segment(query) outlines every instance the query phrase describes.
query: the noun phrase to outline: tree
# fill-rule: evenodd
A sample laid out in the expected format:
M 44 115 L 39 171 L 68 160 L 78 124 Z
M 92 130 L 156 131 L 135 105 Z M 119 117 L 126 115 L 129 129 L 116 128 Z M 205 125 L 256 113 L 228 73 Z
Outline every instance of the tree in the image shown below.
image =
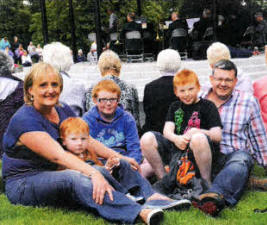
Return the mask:
M 29 41 L 30 39 L 31 41 L 31 35 L 28 31 L 30 25 L 31 17 L 30 11 L 29 11 L 27 6 L 23 4 L 23 0 L 11 0 L 7 1 L 5 0 L 1 0 L 0 3 L 0 33 L 3 38 L 4 36 L 8 37 L 8 39 L 13 41 L 13 36 L 18 36 L 20 40 L 20 41 L 24 46 L 28 45 Z

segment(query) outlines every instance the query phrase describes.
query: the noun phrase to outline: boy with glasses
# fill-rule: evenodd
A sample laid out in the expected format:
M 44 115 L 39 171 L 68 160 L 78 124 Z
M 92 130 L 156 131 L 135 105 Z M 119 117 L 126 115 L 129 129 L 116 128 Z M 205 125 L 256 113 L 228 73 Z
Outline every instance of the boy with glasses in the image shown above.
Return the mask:
M 132 115 L 124 110 L 119 104 L 120 100 L 121 91 L 119 87 L 116 83 L 111 80 L 102 80 L 94 87 L 92 92 L 92 96 L 95 106 L 91 110 L 84 114 L 83 118 L 88 124 L 90 128 L 90 136 L 91 136 L 101 142 L 108 147 L 112 149 L 125 156 L 130 157 L 134 159 L 140 164 L 142 160 L 142 157 L 139 140 L 138 133 L 135 121 Z

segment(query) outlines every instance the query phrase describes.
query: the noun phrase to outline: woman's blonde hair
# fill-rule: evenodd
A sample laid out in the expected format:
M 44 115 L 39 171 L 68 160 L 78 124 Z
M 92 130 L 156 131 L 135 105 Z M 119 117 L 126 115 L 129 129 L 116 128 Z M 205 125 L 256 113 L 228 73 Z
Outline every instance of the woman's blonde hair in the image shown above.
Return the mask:
M 106 50 L 100 55 L 98 63 L 98 66 L 102 76 L 105 76 L 108 71 L 112 70 L 117 74 L 112 74 L 118 76 L 120 75 L 121 67 L 121 61 L 119 57 L 116 53 L 111 50 Z
M 50 71 L 56 74 L 58 77 L 60 88 L 60 92 L 62 91 L 63 87 L 63 80 L 59 72 L 53 67 L 50 64 L 42 62 L 40 62 L 33 65 L 30 72 L 27 74 L 24 80 L 24 100 L 26 104 L 31 105 L 33 104 L 33 100 L 32 97 L 29 92 L 29 88 L 33 86 L 33 83 L 37 80 L 42 76 L 45 76 L 48 71 Z

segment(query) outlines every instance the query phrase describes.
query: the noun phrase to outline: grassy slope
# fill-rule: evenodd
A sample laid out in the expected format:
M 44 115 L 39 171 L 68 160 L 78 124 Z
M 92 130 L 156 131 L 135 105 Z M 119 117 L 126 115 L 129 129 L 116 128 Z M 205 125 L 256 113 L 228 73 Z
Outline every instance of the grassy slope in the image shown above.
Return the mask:
M 267 192 L 246 191 L 239 203 L 234 207 L 232 209 L 228 208 L 223 211 L 219 217 L 215 219 L 205 215 L 198 210 L 191 207 L 190 210 L 181 212 L 167 212 L 165 215 L 164 225 L 196 225 L 194 224 L 203 225 L 253 225 L 263 225 L 267 224 L 267 214 L 259 213 L 254 213 L 253 209 L 258 208 L 262 209 L 267 207 Z M 50 225 L 81 225 L 86 224 L 95 225 L 110 224 L 104 220 L 95 217 L 91 214 L 87 214 L 86 212 L 70 211 L 62 209 L 29 207 L 11 205 L 3 193 L 0 196 L 0 225 L 41 225 L 45 224 Z M 254 173 L 260 176 L 264 176 L 264 172 L 259 168 L 255 168 Z

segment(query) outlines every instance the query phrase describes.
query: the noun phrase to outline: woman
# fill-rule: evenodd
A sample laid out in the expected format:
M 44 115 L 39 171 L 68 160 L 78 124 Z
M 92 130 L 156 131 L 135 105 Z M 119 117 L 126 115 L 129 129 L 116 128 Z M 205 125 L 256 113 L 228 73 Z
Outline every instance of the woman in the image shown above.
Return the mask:
M 14 65 L 13 63 L 13 59 L 8 56 L 4 52 L 0 51 L 0 159 L 2 155 L 2 139 L 4 132 L 8 125 L 9 121 L 12 116 L 17 110 L 20 107 L 24 104 L 23 95 L 23 81 L 20 80 L 16 77 L 12 75 L 12 70 Z
M 59 138 L 58 128 L 60 123 L 65 119 L 74 115 L 69 106 L 58 103 L 63 86 L 62 78 L 59 74 L 51 65 L 44 63 L 38 63 L 32 66 L 31 72 L 26 76 L 24 86 L 24 93 L 25 105 L 21 107 L 13 117 L 4 136 L 3 143 L 5 152 L 3 156 L 3 176 L 5 183 L 5 188 L 8 199 L 14 204 L 38 206 L 52 205 L 53 206 L 74 204 L 87 210 L 96 212 L 106 219 L 119 222 L 128 223 L 134 223 L 139 215 L 142 220 L 148 224 L 154 224 L 163 217 L 162 211 L 156 204 L 156 209 L 149 209 L 149 204 L 142 207 L 140 205 L 126 197 L 125 193 L 116 191 L 105 179 L 101 173 L 93 167 L 85 163 L 77 157 L 63 149 L 56 140 Z M 138 167 L 138 164 L 130 158 L 124 157 L 105 147 L 91 137 L 88 143 L 88 148 L 92 148 L 98 155 L 104 158 L 115 156 L 130 162 L 132 166 Z M 146 187 L 147 193 L 144 194 L 147 202 L 167 198 L 154 192 L 141 176 L 136 176 L 139 182 L 143 182 Z M 67 168 L 67 170 L 57 171 L 58 164 Z M 169 203 L 176 203 L 168 201 L 167 207 L 174 207 Z
M 106 79 L 110 79 L 112 80 L 120 87 L 121 91 L 121 96 L 120 103 L 123 105 L 124 109 L 132 114 L 136 122 L 138 130 L 140 131 L 139 107 L 138 95 L 137 90 L 135 87 L 131 86 L 124 81 L 119 78 L 121 69 L 121 62 L 119 56 L 114 52 L 110 50 L 106 50 L 101 54 L 99 58 L 98 65 L 100 71 L 103 78 L 100 80 Z M 94 85 L 92 85 L 88 92 L 87 94 L 86 92 L 86 111 L 87 111 L 94 106 L 94 104 L 92 98 L 92 92 Z
M 76 80 L 72 79 L 72 77 L 67 73 L 70 69 L 73 64 L 73 57 L 71 49 L 67 46 L 59 42 L 52 42 L 52 43 L 45 45 L 42 52 L 43 57 L 43 61 L 50 64 L 59 71 L 63 79 L 64 83 L 64 87 L 62 93 L 60 97 L 60 101 L 65 103 L 70 106 L 77 116 L 81 116 L 84 112 L 84 96 L 86 91 L 84 85 Z

